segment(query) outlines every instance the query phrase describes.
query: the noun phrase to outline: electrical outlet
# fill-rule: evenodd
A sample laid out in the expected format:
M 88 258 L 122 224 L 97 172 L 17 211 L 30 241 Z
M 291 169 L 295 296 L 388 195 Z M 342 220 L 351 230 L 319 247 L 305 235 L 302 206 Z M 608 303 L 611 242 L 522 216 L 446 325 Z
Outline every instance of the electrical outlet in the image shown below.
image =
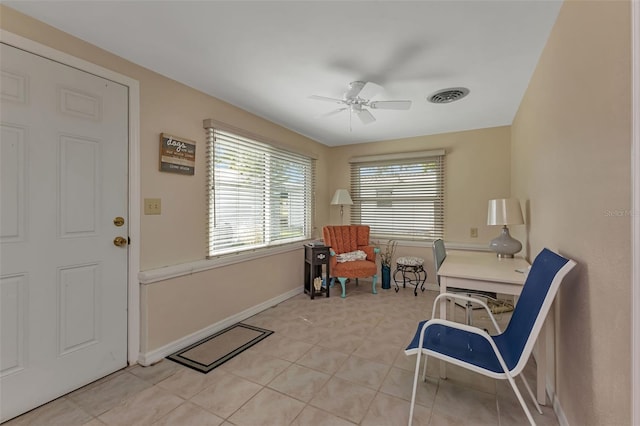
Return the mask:
M 478 228 L 474 227 L 470 228 L 470 237 L 473 238 L 477 238 L 478 236 Z
M 145 198 L 144 201 L 144 214 L 147 215 L 160 215 L 161 213 L 161 199 L 159 198 Z

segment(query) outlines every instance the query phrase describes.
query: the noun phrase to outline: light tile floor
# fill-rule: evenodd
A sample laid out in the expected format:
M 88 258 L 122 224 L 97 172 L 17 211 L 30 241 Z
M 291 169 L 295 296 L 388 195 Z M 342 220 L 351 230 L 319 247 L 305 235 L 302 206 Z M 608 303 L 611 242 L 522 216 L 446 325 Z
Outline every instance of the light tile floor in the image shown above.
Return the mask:
M 435 292 L 427 291 L 414 296 L 413 288 L 382 290 L 376 296 L 370 293 L 371 287 L 365 282 L 357 286 L 348 283 L 347 298 L 341 300 L 337 287 L 330 298 L 319 297 L 314 300 L 301 294 L 242 322 L 276 331 L 271 336 L 208 374 L 202 374 L 165 359 L 151 367 L 133 366 L 115 373 L 8 422 L 6 426 L 33 425 L 180 425 L 204 426 L 209 425 L 308 425 L 319 426 L 364 425 L 407 425 L 415 358 L 405 356 L 403 350 L 414 334 L 418 321 L 430 316 Z M 438 379 L 438 365 L 435 361 L 429 364 L 427 383 L 420 381 L 413 425 L 524 425 L 528 422 L 509 385 L 453 366 L 448 366 L 448 380 Z M 559 425 L 550 406 L 543 407 L 543 416 L 529 406 L 538 425 Z M 531 385 L 535 388 L 535 367 L 532 360 L 525 371 Z M 474 311 L 474 322 L 484 327 L 488 320 L 480 311 Z M 511 314 L 503 314 L 499 320 L 504 326 Z M 455 318 L 462 321 L 463 311 L 459 308 Z

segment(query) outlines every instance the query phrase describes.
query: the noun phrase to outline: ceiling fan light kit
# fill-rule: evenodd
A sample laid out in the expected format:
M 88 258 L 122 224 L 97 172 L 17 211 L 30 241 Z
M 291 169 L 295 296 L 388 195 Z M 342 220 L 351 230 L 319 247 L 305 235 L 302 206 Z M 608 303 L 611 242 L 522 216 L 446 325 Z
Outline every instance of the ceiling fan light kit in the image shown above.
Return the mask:
M 348 109 L 350 113 L 356 114 L 363 124 L 368 124 L 377 120 L 375 118 L 367 108 L 374 109 L 407 110 L 411 107 L 411 100 L 371 101 L 373 97 L 382 91 L 382 87 L 372 82 L 355 81 L 349 84 L 349 89 L 344 95 L 342 99 L 333 98 L 316 95 L 309 96 L 311 99 L 330 102 L 343 105 L 345 106 L 329 112 L 322 116 L 330 116 Z

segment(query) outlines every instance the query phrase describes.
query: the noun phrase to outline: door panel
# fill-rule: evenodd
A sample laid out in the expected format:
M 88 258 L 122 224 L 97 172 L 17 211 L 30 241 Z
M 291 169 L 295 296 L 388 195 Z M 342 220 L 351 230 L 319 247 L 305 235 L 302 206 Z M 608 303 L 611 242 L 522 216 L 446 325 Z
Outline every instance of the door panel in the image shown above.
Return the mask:
M 98 328 L 100 317 L 99 300 L 99 264 L 90 264 L 64 268 L 59 269 L 58 287 L 59 301 L 58 312 L 60 312 L 59 335 L 59 355 L 65 355 L 69 353 L 99 342 Z
M 127 357 L 127 247 L 116 247 L 112 240 L 117 236 L 127 237 L 128 94 L 125 86 L 0 43 L 2 62 L 0 125 L 1 134 L 0 257 L 0 303 L 2 319 L 0 389 L 0 413 L 4 421 L 126 366 Z M 117 216 L 125 217 L 125 225 L 117 228 L 112 221 Z
M 10 374 L 15 373 L 24 368 L 25 362 L 25 349 L 24 345 L 25 341 L 24 330 L 25 315 L 27 311 L 26 303 L 27 287 L 27 280 L 25 275 L 16 275 L 0 278 L 0 296 L 1 322 L 2 343 L 0 357 L 0 375 L 3 376 Z
M 60 208 L 59 212 L 61 237 L 79 237 L 95 235 L 97 230 L 98 218 L 99 187 L 98 182 L 99 172 L 99 141 L 91 140 L 85 138 L 61 135 L 60 140 L 60 163 L 58 167 L 60 171 Z
M 26 175 L 24 157 L 25 129 L 17 126 L 0 125 L 0 137 L 2 141 L 0 148 L 0 238 L 2 242 L 17 241 L 24 238 L 24 179 Z

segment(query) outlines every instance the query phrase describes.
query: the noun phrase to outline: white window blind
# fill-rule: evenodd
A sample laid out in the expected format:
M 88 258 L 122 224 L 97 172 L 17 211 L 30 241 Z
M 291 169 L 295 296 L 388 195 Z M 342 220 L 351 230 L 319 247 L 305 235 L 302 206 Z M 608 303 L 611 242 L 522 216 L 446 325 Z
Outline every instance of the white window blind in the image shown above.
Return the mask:
M 307 239 L 311 236 L 314 185 L 315 179 L 315 161 L 311 158 L 228 132 L 208 127 L 209 163 L 209 257 L 272 246 Z
M 415 158 L 405 158 L 411 155 L 389 156 L 380 156 L 387 158 L 371 160 L 366 158 L 351 162 L 351 195 L 354 204 L 351 208 L 351 222 L 355 224 L 365 224 L 371 226 L 371 236 L 377 238 L 403 240 L 432 240 L 444 237 L 444 195 L 445 157 L 443 153 L 437 155 L 419 156 Z

